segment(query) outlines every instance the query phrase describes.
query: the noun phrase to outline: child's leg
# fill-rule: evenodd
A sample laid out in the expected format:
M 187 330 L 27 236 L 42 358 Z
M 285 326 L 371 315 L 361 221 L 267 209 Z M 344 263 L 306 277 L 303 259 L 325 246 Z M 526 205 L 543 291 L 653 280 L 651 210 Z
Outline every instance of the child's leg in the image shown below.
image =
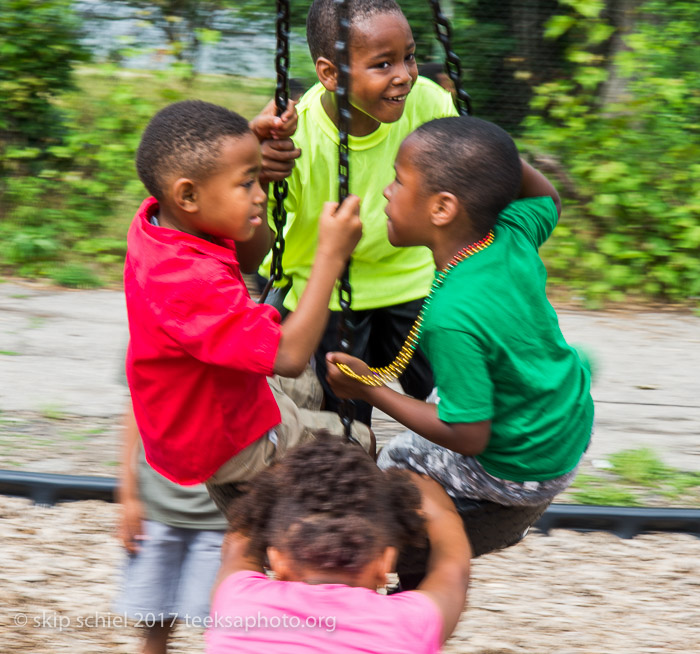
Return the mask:
M 186 545 L 182 537 L 182 530 L 154 521 L 144 521 L 144 539 L 138 552 L 128 557 L 125 570 L 122 592 L 115 605 L 115 611 L 147 626 L 144 636 L 143 651 L 147 654 L 160 654 L 166 652 L 167 642 L 177 613 L 176 596 Z
M 373 312 L 371 323 L 371 332 L 368 345 L 368 358 L 364 360 L 373 367 L 383 367 L 393 362 L 404 343 L 423 305 L 423 299 L 378 309 Z M 399 379 L 402 388 L 408 395 L 420 399 L 426 399 L 434 388 L 434 378 L 429 362 L 419 347 L 415 352 L 408 366 Z
M 383 469 L 394 467 L 409 469 L 431 477 L 441 484 L 453 499 L 464 498 L 487 501 L 508 506 L 524 506 L 539 505 L 551 500 L 572 482 L 576 474 L 576 469 L 562 476 L 546 481 L 515 482 L 497 478 L 487 473 L 478 461 L 473 457 L 464 456 L 435 444 L 408 430 L 396 437 L 382 449 L 378 459 L 378 466 Z
M 345 438 L 344 429 L 338 415 L 332 411 L 318 410 L 318 400 L 322 394 L 318 379 L 309 366 L 300 377 L 293 379 L 276 376 L 268 380 L 282 417 L 282 422 L 274 430 L 277 437 L 275 459 L 280 460 L 289 449 L 314 439 L 319 431 L 323 431 L 339 438 Z M 368 453 L 373 454 L 374 448 L 374 441 L 372 433 L 366 425 L 356 419 L 352 425 L 352 436 Z
M 187 623 L 194 626 L 206 626 L 209 613 L 211 592 L 221 563 L 221 549 L 225 534 L 224 530 L 194 529 L 187 529 L 187 550 L 181 568 L 180 583 L 178 587 L 177 607 L 178 615 L 184 616 Z
M 143 643 L 142 654 L 166 654 L 168 641 L 171 633 L 175 627 L 169 622 L 158 623 L 146 628 L 146 632 Z
M 322 395 L 319 382 L 308 366 L 306 371 L 296 379 L 275 376 L 267 379 L 281 414 L 281 423 L 222 465 L 206 483 L 207 491 L 218 508 L 225 515 L 231 501 L 241 494 L 240 485 L 251 479 L 259 472 L 282 458 L 289 449 L 314 439 L 319 430 L 340 438 L 344 438 L 344 429 L 338 415 L 332 412 L 318 410 Z M 374 455 L 374 437 L 367 426 L 356 420 L 352 425 L 352 436 L 369 454 Z

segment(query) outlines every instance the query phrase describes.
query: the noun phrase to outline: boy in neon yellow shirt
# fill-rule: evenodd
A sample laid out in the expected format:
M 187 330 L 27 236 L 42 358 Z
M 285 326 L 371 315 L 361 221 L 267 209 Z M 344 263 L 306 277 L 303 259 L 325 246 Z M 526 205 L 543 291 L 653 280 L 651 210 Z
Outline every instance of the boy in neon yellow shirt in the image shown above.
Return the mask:
M 353 354 L 376 365 L 384 365 L 394 357 L 415 318 L 430 287 L 433 274 L 432 256 L 427 248 L 395 248 L 387 240 L 383 190 L 393 177 L 392 163 L 403 139 L 418 126 L 434 118 L 457 115 L 451 95 L 429 80 L 418 77 L 414 55 L 415 45 L 409 25 L 395 0 L 351 0 L 350 5 L 350 82 L 351 126 L 349 131 L 350 167 L 350 192 L 362 197 L 363 236 L 352 257 L 350 269 L 354 331 Z M 338 22 L 334 0 L 315 0 L 307 18 L 307 38 L 320 82 L 307 92 L 297 107 L 299 118 L 294 141 L 301 154 L 289 179 L 283 270 L 292 284 L 285 300 L 285 308 L 293 311 L 308 280 L 318 240 L 318 211 L 325 201 L 337 199 L 338 140 L 337 127 L 335 44 Z M 330 305 L 333 312 L 315 359 L 317 374 L 324 388 L 327 410 L 336 410 L 338 401 L 326 383 L 325 353 L 337 349 L 339 313 L 337 297 L 333 298 Z M 424 399 L 433 388 L 432 374 L 425 359 L 417 356 L 400 381 L 408 394 Z M 365 404 L 357 408 L 357 419 L 370 424 L 371 407 Z

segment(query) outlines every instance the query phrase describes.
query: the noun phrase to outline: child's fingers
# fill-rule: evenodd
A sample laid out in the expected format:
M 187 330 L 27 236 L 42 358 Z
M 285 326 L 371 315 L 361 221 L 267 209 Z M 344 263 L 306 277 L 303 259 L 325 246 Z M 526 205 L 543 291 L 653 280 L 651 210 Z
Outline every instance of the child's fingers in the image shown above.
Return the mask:
M 273 115 L 267 115 L 261 114 L 248 123 L 250 128 L 259 140 L 270 138 L 274 129 L 278 128 L 279 118 Z
M 287 138 L 282 140 L 266 140 L 261 145 L 262 156 L 272 159 L 283 161 L 288 161 L 298 158 L 301 154 L 301 150 L 297 148 L 291 139 Z
M 284 139 L 289 137 L 294 134 L 297 125 L 298 117 L 295 106 L 297 102 L 290 100 L 285 111 L 279 116 L 276 115 L 276 108 L 275 101 L 272 99 L 256 117 L 249 122 L 249 127 L 260 140 L 269 138 L 280 139 Z
M 295 161 L 301 154 L 301 150 L 295 147 L 293 142 L 289 138 L 281 141 L 266 140 L 261 145 L 262 159 L 261 179 L 265 181 L 279 181 L 289 176 L 294 168 Z
M 285 111 L 278 118 L 278 123 L 273 129 L 273 136 L 280 139 L 290 137 L 296 130 L 298 119 L 298 115 L 296 111 L 296 101 L 290 100 Z
M 297 101 L 290 100 L 285 110 L 279 117 L 282 125 L 285 126 L 293 124 L 291 123 L 296 123 L 298 116 L 296 108 Z
M 334 364 L 337 363 L 342 363 L 349 364 L 354 357 L 350 355 L 337 351 L 332 352 L 327 352 L 326 357 L 327 362 Z
M 293 100 L 289 100 L 287 107 L 280 117 L 284 123 L 294 118 L 296 114 L 296 110 L 295 108 L 299 101 Z
M 338 203 L 336 202 L 327 201 L 324 204 L 322 212 L 322 216 L 331 216 L 335 214 L 338 207 Z
M 369 369 L 366 363 L 360 359 L 351 355 L 341 352 L 329 352 L 326 356 L 327 362 L 332 365 L 327 366 L 328 371 L 333 370 L 333 374 L 343 375 L 336 364 L 344 364 L 358 374 L 365 374 L 369 373 Z
M 336 211 L 335 214 L 337 218 L 346 218 L 355 215 L 359 216 L 360 206 L 360 198 L 355 195 L 348 195 L 347 197 Z

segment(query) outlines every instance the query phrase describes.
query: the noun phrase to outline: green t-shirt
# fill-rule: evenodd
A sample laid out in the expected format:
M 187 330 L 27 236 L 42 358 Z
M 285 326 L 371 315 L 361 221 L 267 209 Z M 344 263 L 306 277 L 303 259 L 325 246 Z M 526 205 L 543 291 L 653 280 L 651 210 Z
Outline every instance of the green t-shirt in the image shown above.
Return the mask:
M 426 247 L 394 248 L 387 239 L 384 190 L 394 177 L 394 161 L 402 140 L 416 128 L 431 119 L 457 115 L 451 94 L 429 80 L 419 77 L 407 99 L 403 116 L 395 123 L 382 123 L 373 133 L 363 137 L 349 137 L 350 161 L 350 192 L 362 198 L 361 212 L 363 235 L 353 254 L 350 271 L 353 309 L 362 310 L 394 305 L 424 297 L 430 288 L 434 267 L 431 253 Z M 318 223 L 324 202 L 338 200 L 338 136 L 337 129 L 322 107 L 323 85 L 317 84 L 305 94 L 297 108 L 299 117 L 297 130 L 293 139 L 302 152 L 288 181 L 289 191 L 285 204 L 287 216 L 283 262 L 284 273 L 292 279 L 293 285 L 285 301 L 287 309 L 294 310 L 308 280 L 318 241 Z M 261 274 L 269 276 L 270 256 L 261 267 Z M 333 310 L 340 309 L 335 292 L 330 305 Z M 269 205 L 270 225 L 274 201 L 271 197 Z
M 502 212 L 494 229 L 495 239 L 491 246 L 457 265 L 447 276 L 442 286 L 435 291 L 424 319 L 421 347 L 432 365 L 439 394 L 438 415 L 441 420 L 452 423 L 491 420 L 491 437 L 485 450 L 476 457 L 487 472 L 499 478 L 516 481 L 541 481 L 565 474 L 576 466 L 589 441 L 593 419 L 593 403 L 590 393 L 590 373 L 574 349 L 566 343 L 559 326 L 557 316 L 545 294 L 546 270 L 537 252 L 557 224 L 557 213 L 551 197 L 516 200 Z

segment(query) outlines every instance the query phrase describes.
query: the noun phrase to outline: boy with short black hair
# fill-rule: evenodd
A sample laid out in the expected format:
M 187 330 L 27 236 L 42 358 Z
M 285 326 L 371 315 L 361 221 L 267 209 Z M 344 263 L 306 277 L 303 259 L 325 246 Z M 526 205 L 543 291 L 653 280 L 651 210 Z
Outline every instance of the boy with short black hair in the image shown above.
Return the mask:
M 415 43 L 408 23 L 395 0 L 348 0 L 351 122 L 349 130 L 350 191 L 363 198 L 363 236 L 353 254 L 350 269 L 352 292 L 353 353 L 379 366 L 390 360 L 419 311 L 432 279 L 432 261 L 427 248 L 396 249 L 387 241 L 382 191 L 392 178 L 391 166 L 402 140 L 420 124 L 437 117 L 457 115 L 451 95 L 418 75 L 414 54 Z M 283 267 L 291 286 L 284 307 L 293 312 L 307 283 L 320 229 L 317 218 L 323 202 L 337 198 L 338 140 L 336 91 L 338 70 L 335 51 L 338 29 L 338 6 L 333 0 L 314 0 L 307 17 L 307 37 L 319 82 L 306 93 L 297 107 L 300 119 L 293 140 L 302 153 L 288 179 L 287 222 Z M 337 349 L 340 314 L 338 300 L 333 296 L 331 318 L 315 358 L 316 372 L 324 388 L 326 409 L 337 410 L 339 402 L 325 380 L 325 353 Z M 415 397 L 426 397 L 433 388 L 432 372 L 423 357 L 418 355 L 401 380 L 404 390 Z M 357 419 L 370 424 L 372 407 L 362 403 L 357 409 Z
M 329 377 L 340 397 L 361 397 L 414 431 L 396 437 L 380 452 L 379 466 L 408 468 L 436 479 L 452 497 L 485 500 L 504 505 L 535 505 L 547 502 L 570 484 L 591 436 L 593 417 L 589 370 L 562 335 L 555 312 L 545 294 L 546 271 L 537 251 L 555 227 L 560 210 L 558 194 L 546 178 L 521 160 L 509 135 L 491 123 L 470 117 L 440 119 L 423 125 L 404 141 L 396 159 L 396 179 L 386 190 L 389 241 L 398 246 L 424 244 L 431 248 L 437 270 L 416 337 L 434 369 L 439 402 L 437 406 L 400 395 L 384 385 L 385 371 L 368 368 L 364 363 L 341 353 L 329 354 Z
M 145 130 L 137 155 L 137 171 L 153 196 L 143 202 L 129 230 L 125 274 L 125 288 L 131 339 L 127 354 L 127 373 L 136 420 L 149 464 L 166 478 L 186 486 L 206 481 L 212 498 L 223 511 L 236 485 L 283 455 L 287 448 L 311 438 L 320 427 L 342 436 L 343 429 L 337 414 L 319 412 L 321 393 L 313 384 L 303 388 L 273 375 L 315 380 L 306 367 L 326 324 L 331 291 L 361 233 L 358 197 L 351 197 L 339 207 L 327 202 L 320 218 L 323 228 L 310 280 L 296 312 L 280 325 L 276 309 L 252 302 L 240 273 L 256 269 L 270 245 L 270 230 L 264 222 L 266 195 L 259 180 L 264 174 L 259 140 L 286 134 L 295 124 L 293 109 L 281 118 L 262 115 L 250 122 L 222 107 L 199 101 L 173 103 L 155 115 Z M 355 437 L 369 449 L 370 433 L 364 426 L 357 427 Z

